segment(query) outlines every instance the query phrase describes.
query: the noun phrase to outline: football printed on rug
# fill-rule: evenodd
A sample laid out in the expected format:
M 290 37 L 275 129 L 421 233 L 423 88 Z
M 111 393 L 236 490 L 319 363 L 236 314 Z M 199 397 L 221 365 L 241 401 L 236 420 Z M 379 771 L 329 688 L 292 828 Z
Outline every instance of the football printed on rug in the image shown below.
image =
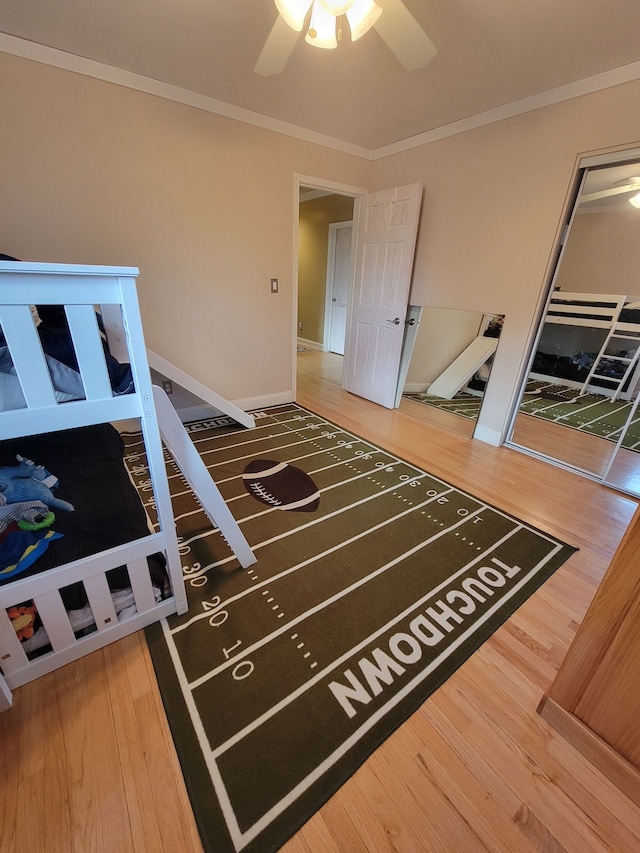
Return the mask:
M 253 460 L 245 468 L 242 477 L 245 488 L 249 494 L 265 505 L 283 510 L 291 510 L 307 512 L 313 512 L 318 509 L 320 501 L 320 493 L 316 485 L 307 473 L 288 463 L 269 460 Z

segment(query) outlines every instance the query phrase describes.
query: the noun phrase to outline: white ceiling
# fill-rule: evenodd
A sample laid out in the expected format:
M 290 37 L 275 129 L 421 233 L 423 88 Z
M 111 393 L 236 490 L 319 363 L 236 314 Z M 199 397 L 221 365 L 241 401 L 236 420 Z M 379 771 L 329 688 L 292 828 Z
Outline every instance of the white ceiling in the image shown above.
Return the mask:
M 357 146 L 374 150 L 485 112 L 640 61 L 640 2 L 636 0 L 405 0 L 405 4 L 439 50 L 427 68 L 406 72 L 374 29 L 354 44 L 346 37 L 333 52 L 310 47 L 300 38 L 283 73 L 265 78 L 252 71 L 277 15 L 273 0 L 2 0 L 0 7 L 0 32 L 129 71 Z M 634 78 L 640 76 L 640 68 L 625 69 Z

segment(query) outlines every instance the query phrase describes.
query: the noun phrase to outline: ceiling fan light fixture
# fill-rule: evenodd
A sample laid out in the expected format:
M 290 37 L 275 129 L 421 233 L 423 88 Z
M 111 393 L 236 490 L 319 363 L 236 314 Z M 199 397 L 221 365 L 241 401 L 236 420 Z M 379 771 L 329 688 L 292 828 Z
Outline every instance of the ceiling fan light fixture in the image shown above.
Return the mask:
M 640 208 L 640 192 L 629 199 L 629 201 L 634 207 L 639 208 Z
M 286 23 L 293 29 L 299 32 L 302 31 L 307 13 L 312 4 L 313 0 L 274 0 L 279 13 Z
M 314 2 L 312 9 L 309 28 L 305 36 L 305 41 L 310 44 L 316 47 L 326 49 L 333 49 L 337 47 L 336 30 L 336 18 L 321 4 Z
M 374 0 L 354 0 L 346 14 L 350 28 L 352 41 L 355 41 L 365 34 L 375 23 L 380 16 L 383 10 Z
M 335 17 L 345 14 L 354 4 L 354 0 L 316 0 L 317 3 L 325 8 L 327 12 Z

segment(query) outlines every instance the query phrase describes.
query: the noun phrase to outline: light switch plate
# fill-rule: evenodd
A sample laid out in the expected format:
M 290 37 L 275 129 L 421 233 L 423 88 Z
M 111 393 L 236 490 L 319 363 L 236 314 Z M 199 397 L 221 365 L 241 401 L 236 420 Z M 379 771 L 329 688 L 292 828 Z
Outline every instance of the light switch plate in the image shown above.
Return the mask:
M 271 281 L 271 293 L 278 293 L 278 279 L 276 278 L 271 278 L 270 283 Z

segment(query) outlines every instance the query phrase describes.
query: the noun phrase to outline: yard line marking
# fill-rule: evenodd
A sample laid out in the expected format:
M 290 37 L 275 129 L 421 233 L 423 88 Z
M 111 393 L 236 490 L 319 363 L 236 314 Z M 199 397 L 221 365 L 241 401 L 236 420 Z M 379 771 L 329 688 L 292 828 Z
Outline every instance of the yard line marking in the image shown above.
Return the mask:
M 249 445 L 254 444 L 264 443 L 265 439 L 278 439 L 284 436 L 299 435 L 303 432 L 308 431 L 316 432 L 310 425 L 302 428 L 294 433 L 285 431 L 275 434 L 271 434 L 263 438 L 257 438 L 231 444 L 221 448 L 217 448 L 198 450 L 198 452 L 203 458 L 206 454 L 217 453 L 227 450 L 234 451 L 239 448 L 245 448 Z M 226 464 L 230 461 L 247 458 L 247 455 L 243 456 L 233 456 L 224 460 L 223 462 L 213 463 L 210 467 L 215 467 L 222 464 Z M 294 446 L 299 443 L 303 443 L 313 439 L 306 439 L 298 442 L 283 445 L 283 447 Z
M 366 721 L 345 741 L 289 792 L 288 796 L 281 800 L 247 830 L 241 830 L 236 820 L 234 820 L 233 831 L 238 833 L 242 848 L 260 833 L 272 820 L 284 811 L 289 804 L 300 796 L 331 767 L 381 719 L 432 672 L 443 661 L 450 657 L 457 648 L 515 595 L 554 554 L 550 554 L 495 603 L 488 611 L 466 630 L 426 667 L 421 671 Z
M 182 543 L 186 545 L 220 529 L 210 520 L 202 507 L 198 505 L 195 509 L 173 516 L 176 521 L 198 514 L 204 515 L 213 527 L 205 531 L 201 531 Z M 371 470 L 364 472 L 357 476 L 320 489 L 319 492 L 325 492 L 364 476 L 369 476 L 378 469 L 372 468 Z M 327 466 L 312 470 L 309 474 L 314 474 L 335 467 L 344 465 L 348 462 L 359 460 L 362 456 L 355 456 L 345 460 L 340 460 Z M 274 511 L 278 511 L 278 507 L 272 507 L 238 520 L 238 524 L 256 518 Z M 250 497 L 249 493 L 245 492 L 236 496 L 225 498 L 225 502 L 229 504 L 238 500 Z M 217 485 L 231 480 L 240 479 L 243 475 L 237 475 L 224 481 L 216 481 Z M 190 487 L 187 491 L 172 494 L 171 497 L 180 496 L 187 494 L 192 494 Z M 329 452 L 324 449 L 308 456 Z M 400 459 L 388 464 L 401 464 Z M 157 522 L 153 527 L 158 527 Z
M 624 431 L 627 427 L 626 420 L 624 425 L 607 434 L 607 436 L 610 440 L 614 436 L 619 434 Z M 639 423 L 640 423 L 640 418 L 634 418 L 628 425 L 629 429 Z M 637 444 L 638 442 L 634 443 Z
M 455 490 L 451 487 L 446 491 L 441 492 L 418 505 L 406 509 L 391 517 L 385 519 L 374 526 L 368 528 L 348 539 L 296 565 L 276 574 L 256 585 L 221 601 L 216 609 L 221 609 L 255 591 L 261 590 L 274 582 L 335 552 L 408 515 L 431 503 L 444 495 L 449 494 Z M 172 633 L 177 633 L 205 618 L 211 617 L 211 611 L 205 611 L 195 616 L 171 630 Z M 301 527 L 287 532 L 258 545 L 251 546 L 254 551 L 266 545 L 299 531 Z M 363 503 L 378 496 L 375 495 L 357 503 Z M 331 515 L 337 515 L 341 511 L 336 511 Z M 200 569 L 199 574 L 204 572 Z M 188 578 L 193 576 L 189 573 Z
M 367 455 L 372 456 L 376 453 L 383 453 L 396 461 L 388 464 L 399 464 L 403 461 L 388 452 L 377 449 L 376 451 L 368 450 L 364 451 L 359 455 L 355 455 L 344 460 L 332 464 L 336 465 L 345 464 L 362 458 Z M 340 447 L 338 444 L 327 448 L 322 448 L 311 453 L 294 457 L 288 462 L 291 464 L 302 461 L 321 454 L 328 454 Z M 215 481 L 217 485 L 225 484 L 233 481 L 242 479 L 242 473 L 230 477 L 217 479 Z M 326 469 L 319 468 L 308 472 L 310 475 Z M 229 498 L 230 501 L 235 498 Z
M 427 601 L 435 596 L 444 588 L 467 571 L 519 531 L 525 529 L 526 525 L 516 524 L 513 530 L 508 532 L 499 540 L 493 543 L 484 550 L 482 554 L 476 557 L 463 566 L 450 577 L 444 580 L 437 586 L 428 591 L 423 597 L 414 602 L 379 628 L 336 659 L 286 697 L 246 726 L 218 747 L 211 752 L 217 758 L 289 704 L 296 699 L 359 651 L 364 648 L 399 622 L 406 618 L 411 612 L 420 607 Z M 546 561 L 554 555 L 555 549 L 546 557 Z
M 624 408 L 628 407 L 629 403 L 623 403 L 615 409 L 589 421 L 582 425 L 581 429 L 585 430 L 588 427 L 604 419 L 616 414 Z
M 408 557 L 418 552 L 434 541 L 461 526 L 481 512 L 489 508 L 485 505 L 478 508 L 445 529 L 441 530 L 357 581 L 342 589 L 310 608 L 279 628 L 263 637 L 242 651 L 199 678 L 189 683 L 189 687 L 192 691 L 242 659 L 306 620 L 308 616 L 316 614 L 400 563 Z M 298 570 L 308 563 L 315 562 L 315 557 L 287 571 L 287 575 L 294 570 Z M 331 553 L 339 548 L 331 548 L 327 553 Z
M 560 420 L 571 417 L 575 415 L 581 415 L 589 409 L 599 405 L 604 401 L 599 400 L 595 400 L 597 401 L 574 407 L 571 412 L 553 419 L 556 420 Z
M 423 473 L 421 477 L 415 477 L 373 494 L 319 518 L 310 521 L 298 527 L 251 546 L 254 551 L 280 540 L 319 524 L 369 501 L 374 500 L 418 480 L 431 475 Z M 207 573 L 210 569 L 215 568 L 236 560 L 235 553 L 209 564 L 193 572 L 185 572 L 185 578 L 191 580 Z M 446 490 L 438 493 L 437 497 L 447 493 L 452 488 L 447 484 L 441 484 L 446 486 Z M 261 514 L 277 511 L 274 507 L 251 517 L 256 517 Z M 240 523 L 249 519 L 243 519 Z

